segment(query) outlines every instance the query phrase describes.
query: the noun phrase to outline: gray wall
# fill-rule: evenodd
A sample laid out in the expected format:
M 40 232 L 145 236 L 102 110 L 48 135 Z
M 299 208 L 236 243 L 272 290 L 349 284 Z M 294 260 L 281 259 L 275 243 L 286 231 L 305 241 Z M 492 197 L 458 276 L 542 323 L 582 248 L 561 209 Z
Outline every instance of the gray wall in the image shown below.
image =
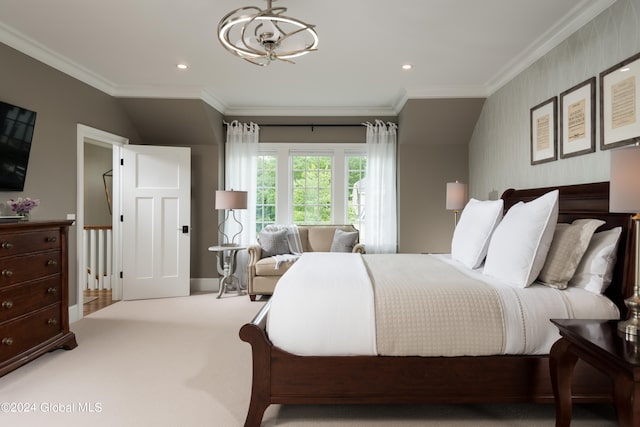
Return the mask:
M 41 199 L 40 205 L 32 213 L 32 220 L 55 219 L 65 219 L 67 213 L 76 213 L 76 166 L 77 124 L 81 123 L 102 130 L 127 137 L 134 143 L 139 142 L 138 134 L 116 99 L 24 55 L 5 45 L 0 43 L 0 100 L 36 111 L 37 117 L 24 192 L 0 192 L 0 205 L 9 198 L 21 196 Z M 75 305 L 77 296 L 75 230 L 73 226 L 70 233 L 70 303 Z
M 497 198 L 507 188 L 524 188 L 605 181 L 609 181 L 609 152 L 599 150 L 600 127 L 597 119 L 596 140 L 597 152 L 534 166 L 530 166 L 529 115 L 532 107 L 594 76 L 640 51 L 640 0 L 619 0 L 613 5 L 487 99 L 469 146 L 470 182 L 470 195 L 479 198 Z M 598 81 L 597 98 L 597 106 L 599 102 L 599 85 Z
M 128 138 L 131 144 L 142 144 L 190 146 L 192 154 L 192 206 L 191 275 L 195 278 L 217 277 L 214 259 L 206 248 L 217 243 L 216 227 L 217 221 L 213 207 L 213 195 L 217 187 L 219 143 L 224 137 L 221 114 L 201 100 L 118 99 L 110 96 L 35 60 L 1 43 L 0 46 L 0 100 L 36 111 L 37 118 L 25 188 L 22 193 L 0 192 L 0 212 L 10 215 L 4 203 L 7 199 L 21 196 L 41 199 L 41 203 L 32 213 L 32 220 L 65 219 L 67 213 L 76 213 L 76 169 L 77 124 L 79 123 Z M 76 230 L 73 226 L 70 235 L 70 304 L 75 304 L 77 295 Z
M 409 100 L 399 115 L 398 158 L 399 202 L 399 252 L 415 253 L 426 252 L 450 252 L 450 244 L 454 226 L 453 212 L 445 210 L 446 183 L 457 181 L 468 183 L 468 143 L 484 102 L 480 97 L 466 99 L 431 99 Z

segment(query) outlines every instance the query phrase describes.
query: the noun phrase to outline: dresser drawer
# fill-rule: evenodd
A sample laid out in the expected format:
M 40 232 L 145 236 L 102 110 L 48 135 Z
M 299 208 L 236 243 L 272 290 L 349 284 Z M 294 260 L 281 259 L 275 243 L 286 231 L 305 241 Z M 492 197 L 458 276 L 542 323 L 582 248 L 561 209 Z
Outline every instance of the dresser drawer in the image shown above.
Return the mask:
M 0 324 L 0 360 L 5 360 L 20 354 L 62 332 L 61 317 L 61 308 L 60 304 L 56 304 L 48 308 L 35 312 L 30 315 L 21 317 L 11 321 Z
M 56 249 L 60 248 L 61 242 L 61 238 L 59 229 L 51 229 L 38 231 L 6 233 L 0 234 L 0 257 L 16 255 L 51 249 Z
M 56 275 L 43 280 L 39 280 L 18 285 L 0 288 L 0 323 L 57 302 L 61 301 L 60 276 Z
M 55 251 L 40 252 L 29 255 L 16 256 L 5 258 L 0 258 L 0 288 L 9 285 L 61 273 L 61 251 Z

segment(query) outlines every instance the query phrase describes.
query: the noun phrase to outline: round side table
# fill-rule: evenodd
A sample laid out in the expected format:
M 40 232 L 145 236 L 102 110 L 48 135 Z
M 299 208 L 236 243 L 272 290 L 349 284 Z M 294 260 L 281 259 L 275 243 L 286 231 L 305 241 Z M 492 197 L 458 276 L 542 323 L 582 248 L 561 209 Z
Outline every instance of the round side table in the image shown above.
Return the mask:
M 247 246 L 212 246 L 207 249 L 211 252 L 216 252 L 217 260 L 217 271 L 221 276 L 220 281 L 219 292 L 217 298 L 221 298 L 223 294 L 227 292 L 229 287 L 235 285 L 239 295 L 245 295 L 239 280 L 234 274 L 236 270 L 236 257 L 238 251 L 247 249 Z

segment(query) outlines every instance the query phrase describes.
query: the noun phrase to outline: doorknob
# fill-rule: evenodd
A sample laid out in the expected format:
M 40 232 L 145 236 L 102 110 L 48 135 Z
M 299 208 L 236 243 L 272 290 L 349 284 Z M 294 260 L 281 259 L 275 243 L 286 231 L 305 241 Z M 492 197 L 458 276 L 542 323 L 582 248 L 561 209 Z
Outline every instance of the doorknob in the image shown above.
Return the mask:
M 182 233 L 184 234 L 188 234 L 189 232 L 189 226 L 187 225 L 183 225 L 182 228 Z

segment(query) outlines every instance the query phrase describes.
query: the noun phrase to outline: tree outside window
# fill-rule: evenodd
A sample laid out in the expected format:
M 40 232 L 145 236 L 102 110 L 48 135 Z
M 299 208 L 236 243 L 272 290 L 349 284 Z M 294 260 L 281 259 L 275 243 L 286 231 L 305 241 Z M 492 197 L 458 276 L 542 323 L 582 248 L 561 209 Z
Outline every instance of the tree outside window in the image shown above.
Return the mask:
M 276 189 L 277 157 L 273 155 L 258 155 L 258 161 L 256 213 L 256 234 L 267 225 L 276 223 Z
M 297 224 L 330 224 L 332 220 L 332 208 L 331 204 L 332 196 L 331 182 L 332 176 L 332 156 L 292 155 L 292 172 L 293 176 L 292 193 L 293 222 Z
M 320 144 L 262 143 L 258 158 L 256 207 L 256 233 L 271 224 L 352 224 L 360 230 L 361 236 L 364 231 L 365 177 L 367 159 L 363 144 L 340 144 L 324 143 Z

